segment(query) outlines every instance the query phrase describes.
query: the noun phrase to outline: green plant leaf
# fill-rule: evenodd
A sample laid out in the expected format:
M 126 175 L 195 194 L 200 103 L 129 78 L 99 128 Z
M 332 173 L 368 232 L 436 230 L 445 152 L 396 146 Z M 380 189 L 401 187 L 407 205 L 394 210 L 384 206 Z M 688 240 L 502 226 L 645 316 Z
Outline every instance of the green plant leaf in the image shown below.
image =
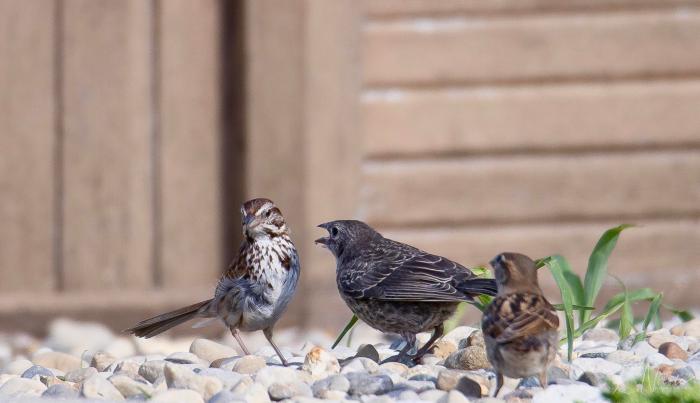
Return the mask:
M 595 308 L 594 307 L 580 306 L 582 305 L 573 304 L 572 307 L 573 309 L 580 310 L 595 310 Z M 564 309 L 564 305 L 562 304 L 552 304 L 555 309 L 559 311 L 563 311 Z
M 359 318 L 355 315 L 354 314 L 348 323 L 338 336 L 332 346 L 332 348 L 335 348 L 340 342 L 344 337 L 352 328 L 357 322 Z
M 635 302 L 645 300 L 651 300 L 658 294 L 649 288 L 642 288 L 627 293 L 627 297 L 629 298 L 630 302 Z M 604 310 L 616 305 L 623 303 L 625 298 L 625 292 L 621 292 L 612 297 L 605 305 Z
M 666 309 L 671 312 L 684 322 L 690 321 L 690 320 L 694 319 L 694 315 L 692 315 L 689 311 L 677 309 L 672 307 L 668 305 L 663 305 L 665 309 Z
M 625 289 L 625 297 L 623 302 L 622 309 L 619 326 L 619 333 L 620 339 L 625 339 L 630 335 L 633 325 L 634 318 L 632 313 L 631 302 L 629 298 L 629 294 Z
M 567 357 L 570 362 L 572 359 L 574 334 L 573 301 L 573 293 L 570 288 L 569 284 L 564 274 L 569 266 L 567 261 L 561 255 L 555 255 L 546 259 L 546 263 L 560 290 L 563 303 L 566 326 L 567 346 Z
M 643 323 L 642 331 L 645 333 L 651 323 L 659 318 L 659 312 L 663 295 L 663 293 L 658 293 L 652 300 L 648 311 Z M 656 323 L 653 325 L 658 328 Z
M 605 308 L 600 314 L 584 323 L 575 330 L 574 334 L 574 338 L 580 337 L 585 331 L 595 327 L 599 322 L 609 317 L 617 312 L 622 306 L 623 302 L 622 301 L 616 305 L 610 306 Z
M 587 271 L 586 272 L 583 286 L 584 290 L 584 300 L 582 305 L 589 306 L 594 306 L 597 297 L 607 274 L 607 269 L 608 259 L 615 247 L 620 234 L 625 229 L 634 226 L 629 224 L 623 224 L 607 230 L 601 237 L 594 248 L 589 258 Z M 589 320 L 591 313 L 590 311 L 582 311 L 580 319 L 581 324 Z

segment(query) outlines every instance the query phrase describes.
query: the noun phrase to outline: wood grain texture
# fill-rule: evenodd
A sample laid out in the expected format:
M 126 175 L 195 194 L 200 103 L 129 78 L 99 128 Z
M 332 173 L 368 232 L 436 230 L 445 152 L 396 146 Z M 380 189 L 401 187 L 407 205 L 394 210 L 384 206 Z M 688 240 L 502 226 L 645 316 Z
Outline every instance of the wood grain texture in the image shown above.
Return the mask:
M 63 250 L 64 284 L 66 289 L 150 288 L 153 252 L 151 141 L 152 128 L 151 81 L 152 24 L 150 2 L 138 0 L 121 1 L 101 0 L 65 0 L 63 4 L 63 43 L 62 47 L 64 152 Z
M 674 7 L 699 4 L 694 0 L 571 0 L 564 2 L 557 0 L 524 0 L 516 1 L 498 0 L 494 1 L 470 0 L 362 0 L 363 10 L 368 16 L 376 18 L 416 16 L 444 15 L 485 13 L 489 14 L 500 13 L 571 11 L 631 9 L 637 9 L 641 7 Z
M 644 77 L 664 75 L 692 75 L 700 72 L 700 14 L 696 9 L 688 9 L 680 13 L 668 11 L 590 15 L 547 15 L 517 18 L 506 18 L 486 21 L 463 19 L 439 19 L 422 21 L 404 21 L 371 24 L 365 32 L 362 57 L 364 81 L 370 85 L 394 86 L 403 84 L 420 85 L 435 85 L 447 83 L 474 83 L 537 80 L 608 79 L 624 77 Z
M 159 79 L 157 99 L 160 109 L 160 192 L 161 226 L 159 236 L 162 245 L 159 258 L 162 285 L 169 287 L 209 285 L 213 287 L 218 276 L 225 267 L 222 251 L 221 189 L 222 185 L 220 166 L 220 97 L 219 78 L 220 58 L 219 37 L 221 30 L 219 17 L 220 5 L 216 0 L 199 1 L 169 0 L 159 2 Z M 237 245 L 229 247 L 237 250 Z
M 452 89 L 436 90 L 371 92 L 365 95 L 363 104 L 365 149 L 370 156 L 390 155 L 403 156 L 438 153 L 477 153 L 482 152 L 608 148 L 633 148 L 680 147 L 690 144 L 700 144 L 700 81 L 672 81 L 668 82 L 648 82 L 515 87 L 465 90 Z
M 333 258 L 328 251 L 318 247 L 313 242 L 322 230 L 315 227 L 321 223 L 340 218 L 351 218 L 357 215 L 362 149 L 362 138 L 358 135 L 360 114 L 359 109 L 360 79 L 359 64 L 360 16 L 357 2 L 350 0 L 330 2 L 323 0 L 308 0 L 306 14 L 306 45 L 305 86 L 306 106 L 304 111 L 306 155 L 304 159 L 306 231 L 302 240 L 306 267 L 304 288 L 308 313 L 304 325 L 318 327 L 316 318 L 323 316 L 328 317 L 327 312 L 348 312 L 337 293 Z M 345 315 L 335 316 L 341 322 L 345 320 Z
M 468 158 L 440 160 L 377 162 L 366 164 L 362 204 L 366 207 L 366 219 L 376 223 L 395 225 L 433 225 L 440 223 L 494 222 L 600 218 L 604 217 L 675 216 L 689 215 L 696 216 L 700 211 L 700 153 L 691 150 L 686 152 L 624 153 L 617 154 L 542 156 L 510 156 L 499 158 Z
M 54 2 L 5 0 L 0 2 L 0 112 L 0 218 L 0 291 L 19 290 L 43 292 L 55 286 L 53 239 L 56 231 L 54 217 L 54 149 L 56 145 L 55 128 L 56 101 L 54 91 Z

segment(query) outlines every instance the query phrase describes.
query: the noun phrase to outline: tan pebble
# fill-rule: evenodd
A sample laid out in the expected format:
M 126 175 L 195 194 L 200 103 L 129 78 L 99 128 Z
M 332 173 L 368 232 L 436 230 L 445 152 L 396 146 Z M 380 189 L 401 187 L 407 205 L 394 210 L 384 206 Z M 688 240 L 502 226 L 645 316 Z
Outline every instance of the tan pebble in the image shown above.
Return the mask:
M 443 339 L 435 343 L 431 349 L 431 353 L 440 358 L 443 359 L 447 357 L 451 354 L 457 350 L 457 346 L 452 342 L 448 340 Z
M 668 358 L 673 359 L 679 359 L 684 361 L 688 361 L 688 353 L 684 350 L 677 344 L 673 342 L 667 342 L 662 344 L 658 348 L 658 352 L 664 355 Z
M 61 352 L 51 351 L 39 353 L 33 357 L 34 364 L 49 368 L 55 368 L 60 370 L 66 372 L 81 368 L 83 364 L 82 360 L 78 357 Z

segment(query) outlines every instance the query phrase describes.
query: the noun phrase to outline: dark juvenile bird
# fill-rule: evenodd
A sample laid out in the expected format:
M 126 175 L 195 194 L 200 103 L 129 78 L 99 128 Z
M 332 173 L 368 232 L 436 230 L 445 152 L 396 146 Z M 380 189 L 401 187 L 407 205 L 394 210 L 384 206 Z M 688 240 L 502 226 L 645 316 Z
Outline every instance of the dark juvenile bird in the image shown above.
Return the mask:
M 237 256 L 220 279 L 212 299 L 204 301 L 142 321 L 132 328 L 125 330 L 140 337 L 152 337 L 193 318 L 204 318 L 219 319 L 227 326 L 245 354 L 250 354 L 238 331 L 253 331 L 262 330 L 265 336 L 276 352 L 283 364 L 287 366 L 287 361 L 273 341 L 273 327 L 285 310 L 296 289 L 300 268 L 299 259 L 295 247 L 290 238 L 288 227 L 282 214 L 271 200 L 263 198 L 257 198 L 244 203 L 241 209 L 244 239 Z
M 336 279 L 340 295 L 354 314 L 376 330 L 400 334 L 407 342 L 397 358 L 401 362 L 415 344 L 417 332 L 434 331 L 432 337 L 412 358 L 416 361 L 428 352 L 433 343 L 443 334 L 443 322 L 454 313 L 458 304 L 463 301 L 471 301 L 479 294 L 496 295 L 496 286 L 494 280 L 477 278 L 469 269 L 445 258 L 428 253 L 411 246 L 385 238 L 365 223 L 353 220 L 340 220 L 319 225 L 328 231 L 329 236 L 315 241 L 329 249 L 336 258 Z
M 498 295 L 485 310 L 482 321 L 482 328 L 486 345 L 487 355 L 497 374 L 497 385 L 494 397 L 498 394 L 503 384 L 503 377 L 520 378 L 537 375 L 543 388 L 547 386 L 547 368 L 557 354 L 559 336 L 558 332 L 559 320 L 552 305 L 546 300 L 538 284 L 536 264 L 528 256 L 515 253 L 502 253 L 491 261 L 498 286 Z

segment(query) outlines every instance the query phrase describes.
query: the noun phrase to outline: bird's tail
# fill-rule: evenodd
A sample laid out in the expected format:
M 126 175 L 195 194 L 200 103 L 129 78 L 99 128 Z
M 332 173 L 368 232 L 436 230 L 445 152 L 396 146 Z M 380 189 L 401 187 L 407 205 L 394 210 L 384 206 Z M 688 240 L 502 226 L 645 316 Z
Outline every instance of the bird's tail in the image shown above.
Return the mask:
M 459 287 L 459 290 L 470 296 L 476 296 L 477 294 L 481 294 L 493 296 L 497 295 L 497 287 L 495 279 L 479 278 L 475 278 L 467 281 L 462 282 Z
M 125 332 L 133 334 L 139 337 L 149 338 L 155 336 L 191 319 L 199 315 L 201 309 L 213 300 L 210 299 L 166 313 L 141 321 L 133 327 L 125 330 Z

